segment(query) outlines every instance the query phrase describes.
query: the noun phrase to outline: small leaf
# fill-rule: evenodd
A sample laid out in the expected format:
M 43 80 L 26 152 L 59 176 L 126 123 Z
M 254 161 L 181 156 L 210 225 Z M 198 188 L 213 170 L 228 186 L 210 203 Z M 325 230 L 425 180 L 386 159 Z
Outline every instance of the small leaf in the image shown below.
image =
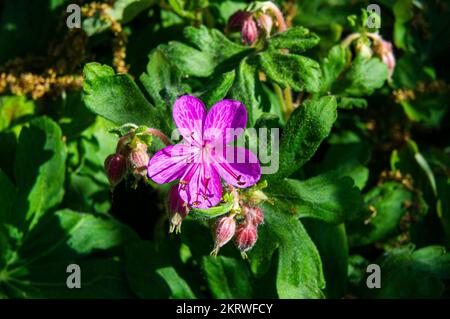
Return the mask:
M 320 39 L 316 34 L 312 33 L 307 29 L 303 27 L 293 27 L 284 32 L 276 34 L 268 39 L 268 43 L 269 49 L 275 50 L 276 49 L 287 49 L 292 52 L 301 53 L 315 46 L 319 43 Z
M 218 76 L 213 78 L 211 84 L 208 85 L 205 90 L 202 94 L 200 98 L 205 104 L 209 108 L 213 106 L 216 103 L 223 99 L 227 94 L 234 82 L 235 76 L 235 70 L 221 74 Z
M 267 75 L 269 77 L 275 82 L 284 88 L 289 86 L 297 91 L 318 92 L 321 84 L 321 72 L 319 64 L 315 61 L 306 57 L 298 55 L 273 52 L 264 52 L 259 55 L 261 67 Z
M 379 58 L 375 58 L 368 59 L 360 55 L 358 55 L 346 73 L 342 81 L 337 83 L 337 92 L 341 92 L 346 95 L 359 97 L 373 94 L 374 91 L 382 87 L 387 79 L 388 75 L 388 71 L 387 67 Z

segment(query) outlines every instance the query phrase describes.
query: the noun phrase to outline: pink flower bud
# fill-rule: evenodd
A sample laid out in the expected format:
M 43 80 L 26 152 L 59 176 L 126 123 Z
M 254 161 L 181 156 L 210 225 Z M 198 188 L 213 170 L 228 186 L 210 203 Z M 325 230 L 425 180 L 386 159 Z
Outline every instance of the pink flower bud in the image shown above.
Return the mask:
M 385 63 L 388 69 L 389 74 L 388 72 L 389 79 L 391 79 L 395 68 L 396 62 L 395 55 L 394 55 L 392 43 L 383 39 L 382 38 L 382 37 L 376 34 L 376 35 L 371 36 L 374 41 L 374 51 L 377 56 Z
M 249 16 L 248 18 L 244 20 L 241 31 L 241 39 L 243 43 L 247 45 L 251 45 L 257 40 L 258 36 L 258 29 L 256 24 L 252 16 Z
M 178 234 L 181 230 L 181 224 L 184 219 L 187 215 L 189 211 L 186 203 L 182 199 L 179 194 L 178 188 L 178 184 L 174 184 L 170 189 L 168 195 L 168 207 L 167 205 L 168 217 L 170 226 L 169 231 L 171 234 L 175 230 Z
M 252 221 L 254 225 L 259 225 L 264 223 L 264 215 L 262 211 L 259 207 L 251 207 L 249 211 L 250 215 L 251 215 Z
M 120 154 L 111 154 L 105 159 L 104 166 L 105 171 L 107 176 L 110 183 L 113 187 L 120 183 L 121 179 L 122 180 L 126 173 L 126 160 L 124 156 Z
M 264 31 L 266 35 L 270 35 L 273 25 L 273 20 L 271 16 L 267 14 L 261 14 L 258 18 L 258 26 Z
M 130 150 L 128 154 L 127 161 L 129 167 L 133 174 L 146 176 L 147 172 L 147 166 L 150 160 L 149 156 L 147 152 L 147 146 L 144 144 L 139 143 L 135 148 Z
M 210 253 L 213 255 L 217 255 L 219 249 L 231 240 L 234 235 L 236 231 L 236 224 L 234 216 L 227 216 L 219 219 L 216 225 L 215 232 L 215 245 L 214 250 Z
M 255 244 L 257 240 L 257 230 L 256 226 L 251 223 L 247 222 L 245 222 L 239 226 L 236 232 L 236 244 L 241 252 L 245 253 L 251 249 Z

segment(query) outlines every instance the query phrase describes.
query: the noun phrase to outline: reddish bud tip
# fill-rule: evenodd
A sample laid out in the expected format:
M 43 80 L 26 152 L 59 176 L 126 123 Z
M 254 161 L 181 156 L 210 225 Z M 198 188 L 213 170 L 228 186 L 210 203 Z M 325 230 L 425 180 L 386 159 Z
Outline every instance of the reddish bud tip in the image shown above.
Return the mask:
M 257 230 L 256 226 L 251 223 L 245 222 L 239 226 L 236 232 L 236 244 L 241 252 L 244 253 L 250 250 L 255 244 L 257 240 Z
M 106 159 L 104 165 L 105 171 L 110 183 L 113 187 L 120 183 L 120 182 L 123 178 L 125 176 L 126 170 L 126 160 L 124 156 L 120 154 L 110 154 Z
M 230 28 L 241 28 L 244 22 L 251 14 L 250 12 L 242 11 L 243 10 L 239 10 L 232 15 L 231 15 L 228 21 L 228 24 Z

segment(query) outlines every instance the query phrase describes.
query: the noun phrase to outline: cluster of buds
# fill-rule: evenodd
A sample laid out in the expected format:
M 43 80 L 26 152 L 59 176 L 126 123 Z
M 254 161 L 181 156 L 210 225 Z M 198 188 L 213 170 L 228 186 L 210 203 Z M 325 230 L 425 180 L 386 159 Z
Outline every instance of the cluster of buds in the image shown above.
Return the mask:
M 114 187 L 120 183 L 127 175 L 129 173 L 136 177 L 141 177 L 145 178 L 147 174 L 147 166 L 150 159 L 147 150 L 147 145 L 143 143 L 139 142 L 130 143 L 125 145 L 119 140 L 119 142 L 115 153 L 108 156 L 105 161 L 104 165 L 106 174 L 112 187 Z
M 238 29 L 240 32 L 242 42 L 246 45 L 252 46 L 259 38 L 262 35 L 266 37 L 270 37 L 273 27 L 275 27 L 278 32 L 285 32 L 287 27 L 282 13 L 278 7 L 270 1 L 265 2 L 255 2 L 251 4 L 244 10 L 240 10 L 236 12 L 229 18 L 228 25 L 231 29 Z
M 219 249 L 232 240 L 233 236 L 235 239 L 235 244 L 245 258 L 247 252 L 254 246 L 258 238 L 257 227 L 264 223 L 264 216 L 263 212 L 259 207 L 255 206 L 255 201 L 247 200 L 253 198 L 259 203 L 268 198 L 259 190 L 253 190 L 249 192 L 250 195 L 240 196 L 235 188 L 230 187 L 230 192 L 233 196 L 235 202 L 230 214 L 219 219 L 216 224 L 214 233 L 215 239 L 215 244 L 211 255 L 217 255 Z
M 368 58 L 372 57 L 374 55 L 380 58 L 387 67 L 388 71 L 388 78 L 390 82 L 395 68 L 396 61 L 392 44 L 391 42 L 383 39 L 379 34 L 375 33 L 365 33 L 364 36 L 359 33 L 352 33 L 343 40 L 342 45 L 345 47 L 349 45 L 354 41 L 356 41 L 355 48 L 356 52 Z
M 115 153 L 108 156 L 105 161 L 104 166 L 106 174 L 112 187 L 114 187 L 120 183 L 126 176 L 131 174 L 136 179 L 147 179 L 147 170 L 150 157 L 148 153 L 148 147 L 152 141 L 152 136 L 156 136 L 162 140 L 167 145 L 171 144 L 166 136 L 161 132 L 155 129 L 143 127 L 137 127 L 133 125 L 133 129 L 129 132 L 121 137 L 118 142 Z

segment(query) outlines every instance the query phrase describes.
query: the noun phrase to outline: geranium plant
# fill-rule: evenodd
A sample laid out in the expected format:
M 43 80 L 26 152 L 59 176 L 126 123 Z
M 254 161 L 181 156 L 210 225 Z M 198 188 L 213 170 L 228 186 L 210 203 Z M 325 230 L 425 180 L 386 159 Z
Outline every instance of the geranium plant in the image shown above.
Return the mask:
M 67 7 L 71 1 L 52 1 L 20 10 L 23 1 L 8 1 L 0 10 L 0 242 L 0 298 L 74 297 L 79 298 L 392 298 L 449 297 L 450 255 L 446 249 L 450 242 L 450 174 L 448 94 L 449 76 L 447 59 L 450 42 L 441 32 L 449 22 L 439 14 L 449 8 L 442 1 L 380 1 L 380 15 L 353 1 L 180 1 L 122 0 L 87 3 L 80 7 L 81 25 L 69 29 Z M 81 289 L 71 288 L 69 264 L 82 272 Z M 381 287 L 373 287 L 367 282 L 374 264 L 381 270 Z M 43 16 L 38 25 L 30 17 L 37 14 Z

